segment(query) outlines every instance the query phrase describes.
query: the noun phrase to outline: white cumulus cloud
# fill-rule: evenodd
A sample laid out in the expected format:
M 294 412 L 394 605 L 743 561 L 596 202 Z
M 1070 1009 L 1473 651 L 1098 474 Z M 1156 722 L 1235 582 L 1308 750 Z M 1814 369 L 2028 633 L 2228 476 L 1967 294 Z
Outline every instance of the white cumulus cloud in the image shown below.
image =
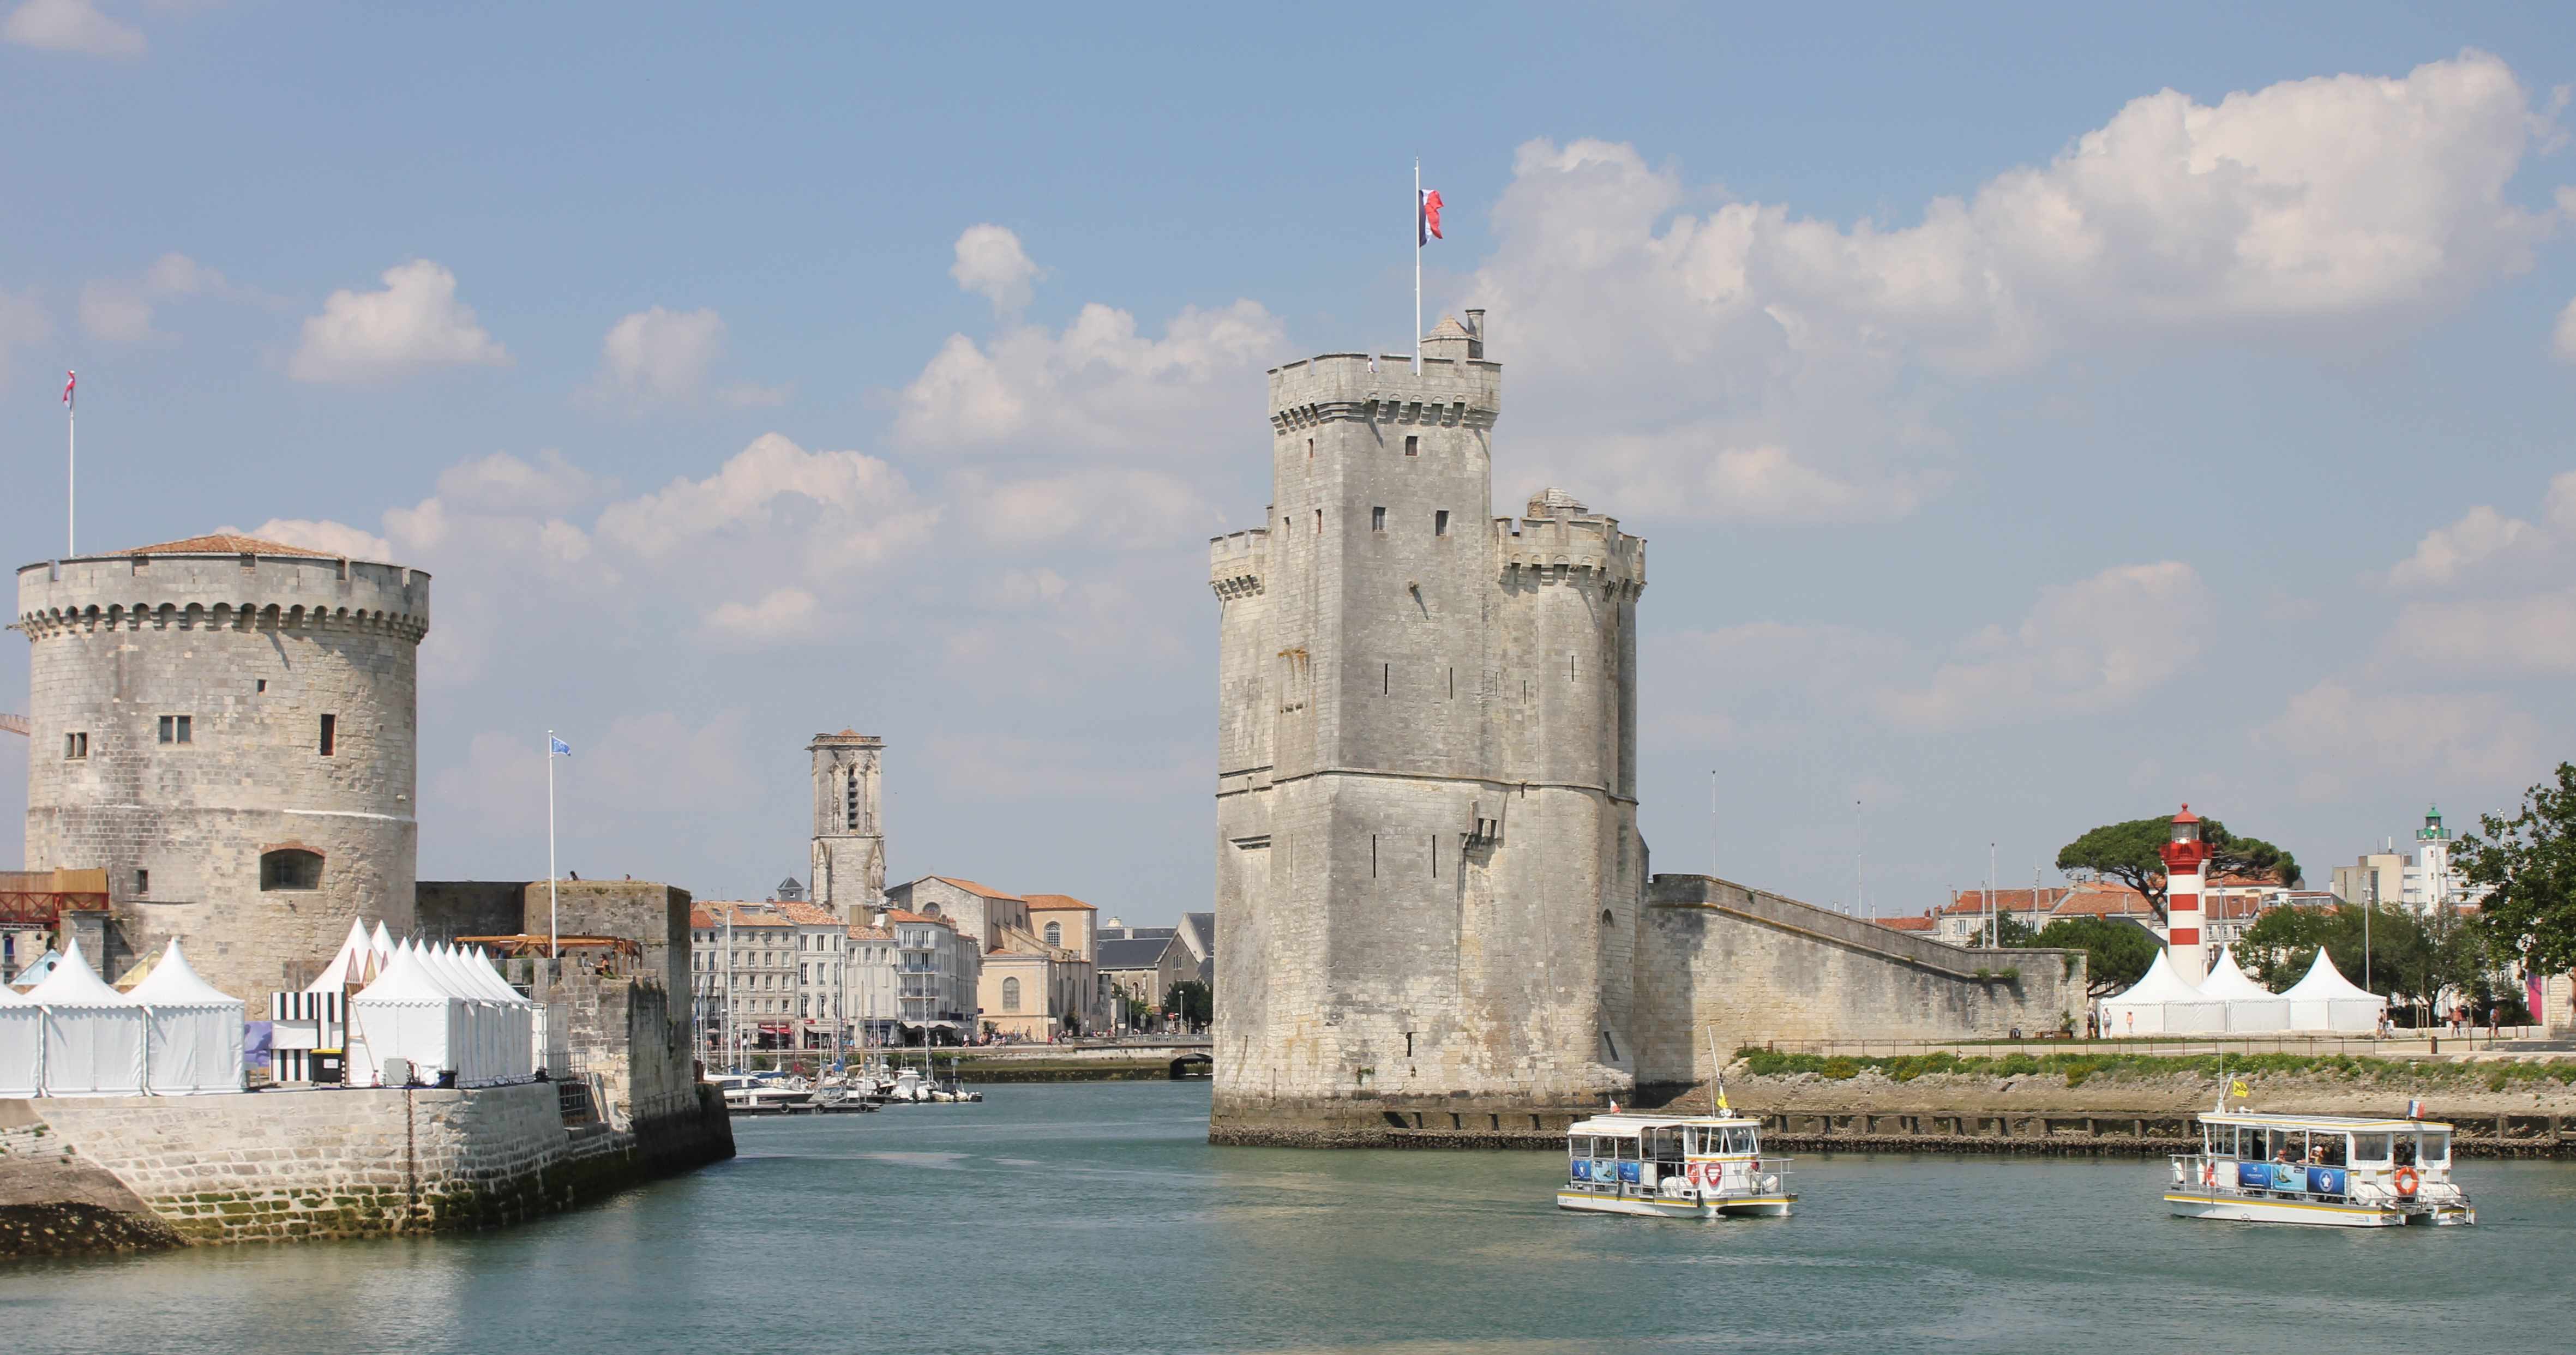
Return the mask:
M 322 382 L 374 381 L 440 365 L 507 365 L 510 355 L 478 324 L 472 309 L 458 300 L 455 274 L 433 261 L 422 259 L 398 265 L 382 273 L 383 291 L 336 290 L 326 301 L 323 312 L 304 321 L 301 344 L 289 362 L 289 375 L 299 380 Z
M 2361 692 L 2342 680 L 2327 680 L 2291 697 L 2281 715 L 2257 731 L 2258 741 L 2285 754 L 2304 768 L 2298 787 L 2303 799 L 2332 799 L 2374 781 L 2439 777 L 2456 786 L 2507 787 L 2536 778 L 2554 759 L 2543 752 L 2539 723 L 2504 697 L 2490 693 Z
M 2440 586 L 2452 583 L 2479 568 L 2498 561 L 2531 554 L 2544 544 L 2545 534 L 2528 522 L 2506 516 L 2491 507 L 2482 505 L 2471 509 L 2460 520 L 2426 534 L 2410 557 L 2390 569 L 2389 582 L 2400 587 Z M 2576 474 L 2559 478 L 2576 488 Z
M 876 561 L 923 540 L 939 519 L 938 507 L 921 503 L 900 473 L 882 460 L 854 451 L 808 451 L 774 432 L 760 437 L 704 479 L 679 478 L 661 490 L 609 505 L 598 519 L 597 535 L 644 559 L 661 558 L 710 538 L 754 533 L 767 540 L 792 543 L 801 568 L 821 575 Z
M 601 397 L 668 401 L 693 399 L 701 392 L 709 370 L 724 346 L 726 324 L 712 308 L 678 313 L 657 305 L 621 318 L 605 335 L 595 393 Z
M 2196 661 L 2212 627 L 2210 593 L 2189 564 L 2165 562 L 2110 568 L 2079 582 L 2044 589 L 2031 610 L 2015 628 L 1990 627 L 1968 638 L 1925 684 L 1886 692 L 1879 702 L 1886 718 L 1900 729 L 1934 732 L 2018 722 L 2031 716 L 2090 712 L 2121 706 L 2184 672 Z
M 1589 463 L 1607 410 L 1637 450 L 1625 472 L 1640 484 L 1684 488 L 1673 512 L 1839 519 L 1899 514 L 1944 483 L 1949 440 L 1924 424 L 1941 386 L 2029 370 L 2070 339 L 2183 334 L 2256 343 L 2363 316 L 2382 328 L 2411 325 L 2526 267 L 2556 216 L 2515 206 L 2505 189 L 2550 123 L 2501 59 L 2475 50 L 2392 77 L 2340 75 L 2279 83 L 2205 104 L 2171 89 L 2132 100 L 2045 162 L 2001 172 L 1963 196 L 1932 199 L 1910 223 L 1818 221 L 1780 203 L 1729 200 L 1701 213 L 1686 206 L 1714 195 L 1623 143 L 1529 141 L 1494 212 L 1498 246 L 1462 289 L 1498 317 L 1493 356 L 1521 364 L 1521 438 L 1562 473 Z M 1835 485 L 1867 486 L 1870 503 L 1838 506 Z M 1707 485 L 1750 480 L 1754 493 L 1729 497 Z
M 1018 547 L 1047 546 L 1078 535 L 1093 549 L 1159 549 L 1194 533 L 1213 534 L 1225 525 L 1224 512 L 1187 484 L 1169 474 L 1100 465 L 1060 474 L 998 483 L 978 474 L 961 477 L 954 497 L 969 506 L 969 518 L 978 534 L 991 544 Z
M 1033 285 L 1044 273 L 1028 256 L 1015 233 L 1001 226 L 985 223 L 967 228 L 955 242 L 951 276 L 963 290 L 987 298 L 998 315 L 1013 315 L 1027 306 L 1033 294 Z
M 233 294 L 239 291 L 219 272 L 175 251 L 164 255 L 139 277 L 93 281 L 85 285 L 80 296 L 79 315 L 83 329 L 93 337 L 118 342 L 142 342 L 166 337 L 152 326 L 156 304 L 171 298 L 213 294 Z
M 2565 363 L 2576 364 L 2576 299 L 2572 299 L 2558 314 L 2553 337 L 2553 351 L 2558 360 Z
M 0 22 L 0 38 L 32 48 L 104 56 L 129 57 L 141 55 L 147 44 L 141 30 L 101 13 L 90 0 L 26 0 Z
M 1285 349 L 1285 332 L 1278 319 L 1255 301 L 1241 300 L 1218 310 L 1185 309 L 1168 323 L 1160 339 L 1140 334 L 1133 314 L 1094 302 L 1059 333 L 1036 326 L 1012 327 L 986 345 L 954 335 L 901 395 L 895 433 L 900 441 L 921 448 L 1064 453 L 1168 454 L 1199 449 L 1210 427 L 1239 426 L 1261 399 L 1263 369 Z
M 792 586 L 773 590 L 750 604 L 731 599 L 715 607 L 706 618 L 709 628 L 726 636 L 757 642 L 775 642 L 811 636 L 820 612 L 818 601 L 809 591 Z

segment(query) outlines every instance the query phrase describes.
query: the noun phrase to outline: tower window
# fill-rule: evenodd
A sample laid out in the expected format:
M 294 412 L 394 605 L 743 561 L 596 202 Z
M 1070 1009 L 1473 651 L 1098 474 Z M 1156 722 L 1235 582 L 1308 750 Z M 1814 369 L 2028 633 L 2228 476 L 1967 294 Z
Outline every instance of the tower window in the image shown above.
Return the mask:
M 1318 507 L 1314 512 L 1314 526 L 1316 534 L 1320 535 L 1323 529 L 1324 517 L 1324 511 Z
M 282 848 L 264 853 L 260 859 L 260 887 L 262 891 L 298 891 L 318 889 L 321 884 L 323 857 L 312 851 L 293 848 Z
M 137 869 L 134 873 L 134 882 L 133 893 L 138 896 L 148 896 L 150 885 L 149 871 L 145 869 Z
M 255 693 L 264 693 L 267 691 L 268 683 L 266 679 L 255 679 Z
M 855 769 L 848 774 L 845 792 L 845 827 L 854 832 L 859 828 L 860 818 L 860 807 L 859 803 L 860 789 L 858 773 Z
M 86 731 L 66 732 L 64 757 L 68 760 L 78 760 L 88 757 L 89 739 Z
M 1438 879 L 1438 859 L 1439 855 L 1438 838 L 1436 834 L 1429 837 L 1430 851 L 1430 868 L 1432 878 Z
M 1405 455 L 1409 457 L 1419 456 L 1419 436 L 1408 435 L 1405 439 Z
M 1382 506 L 1372 507 L 1372 531 L 1381 532 L 1385 531 L 1386 508 Z
M 192 744 L 192 717 L 185 715 L 162 715 L 158 721 L 158 742 L 162 744 Z
M 336 743 L 336 714 L 324 713 L 319 718 L 318 750 L 320 756 L 334 756 Z
M 1450 514 L 1448 510 L 1435 510 L 1435 536 L 1447 536 Z
M 1307 459 L 1312 460 L 1315 454 L 1315 439 L 1310 437 L 1306 441 L 1306 451 Z

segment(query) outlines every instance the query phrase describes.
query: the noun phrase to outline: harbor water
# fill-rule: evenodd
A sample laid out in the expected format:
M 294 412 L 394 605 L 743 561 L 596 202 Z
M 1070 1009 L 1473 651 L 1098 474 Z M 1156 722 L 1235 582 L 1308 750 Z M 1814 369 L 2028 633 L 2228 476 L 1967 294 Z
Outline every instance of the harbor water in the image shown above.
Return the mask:
M 1550 1200 L 1564 1163 L 1556 1154 L 1210 1149 L 1206 1083 L 995 1086 L 979 1105 L 905 1107 L 867 1116 L 736 1121 L 739 1159 L 529 1226 L 446 1238 L 193 1250 L 131 1260 L 21 1263 L 0 1274 L 0 1328 L 12 1349 L 70 1352 L 673 1351 L 1387 1352 L 1813 1350 L 2384 1352 L 2518 1349 L 2576 1322 L 2576 1165 L 2465 1160 L 2460 1175 L 2479 1202 L 2475 1229 L 2330 1230 L 2188 1222 L 2163 1212 L 2164 1162 L 1817 1155 L 1796 1162 L 1801 1209 L 1791 1220 L 1694 1223 L 1564 1214 Z

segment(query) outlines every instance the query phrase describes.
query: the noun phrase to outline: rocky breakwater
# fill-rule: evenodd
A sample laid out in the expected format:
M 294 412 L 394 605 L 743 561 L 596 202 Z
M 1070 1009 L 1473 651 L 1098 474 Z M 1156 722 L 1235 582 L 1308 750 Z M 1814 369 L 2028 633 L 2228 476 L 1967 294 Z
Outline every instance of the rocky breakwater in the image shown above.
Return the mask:
M 1860 1150 L 2051 1154 L 2158 1154 L 2182 1150 L 2199 1141 L 2193 1117 L 2215 1104 L 2225 1079 L 2243 1079 L 2258 1110 L 2331 1114 L 2399 1115 L 2410 1099 L 2422 1099 L 2426 1116 L 2458 1125 L 2457 1149 L 2466 1156 L 2576 1157 L 2576 1060 L 2497 1056 L 2411 1058 L 2281 1055 L 2230 1056 L 2170 1057 L 2096 1053 L 1871 1058 L 1777 1054 L 1747 1050 L 1731 1064 L 1726 1083 L 1730 1104 L 1764 1119 L 1766 1142 L 1791 1151 Z M 1676 1111 L 1704 1105 L 1705 1090 L 1674 1100 Z
M 137 1246 L 380 1236 L 494 1226 L 539 1217 L 644 1179 L 732 1155 L 732 1142 L 719 1097 L 702 1097 L 695 1113 L 668 1114 L 620 1128 L 592 1117 L 577 1084 L 538 1083 L 468 1090 L 424 1088 L 285 1090 L 183 1098 L 43 1099 L 0 1103 L 0 1119 L 13 1120 L 10 1177 L 0 1179 L 0 1255 L 113 1251 Z M 53 1235 L 7 1226 L 15 1209 L 37 1225 L 63 1213 Z

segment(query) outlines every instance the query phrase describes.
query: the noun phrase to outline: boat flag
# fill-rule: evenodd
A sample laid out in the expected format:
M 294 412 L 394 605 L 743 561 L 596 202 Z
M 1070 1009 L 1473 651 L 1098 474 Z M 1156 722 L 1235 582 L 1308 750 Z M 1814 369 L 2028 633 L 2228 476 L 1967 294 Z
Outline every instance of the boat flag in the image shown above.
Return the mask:
M 2245 1081 L 2240 1078 L 2231 1081 L 2230 1095 L 2239 1099 L 2250 1097 L 2250 1091 Z
M 2420 1120 L 2423 1116 L 2422 1103 L 2420 1099 L 2410 1098 L 2407 1111 L 2407 1118 Z

